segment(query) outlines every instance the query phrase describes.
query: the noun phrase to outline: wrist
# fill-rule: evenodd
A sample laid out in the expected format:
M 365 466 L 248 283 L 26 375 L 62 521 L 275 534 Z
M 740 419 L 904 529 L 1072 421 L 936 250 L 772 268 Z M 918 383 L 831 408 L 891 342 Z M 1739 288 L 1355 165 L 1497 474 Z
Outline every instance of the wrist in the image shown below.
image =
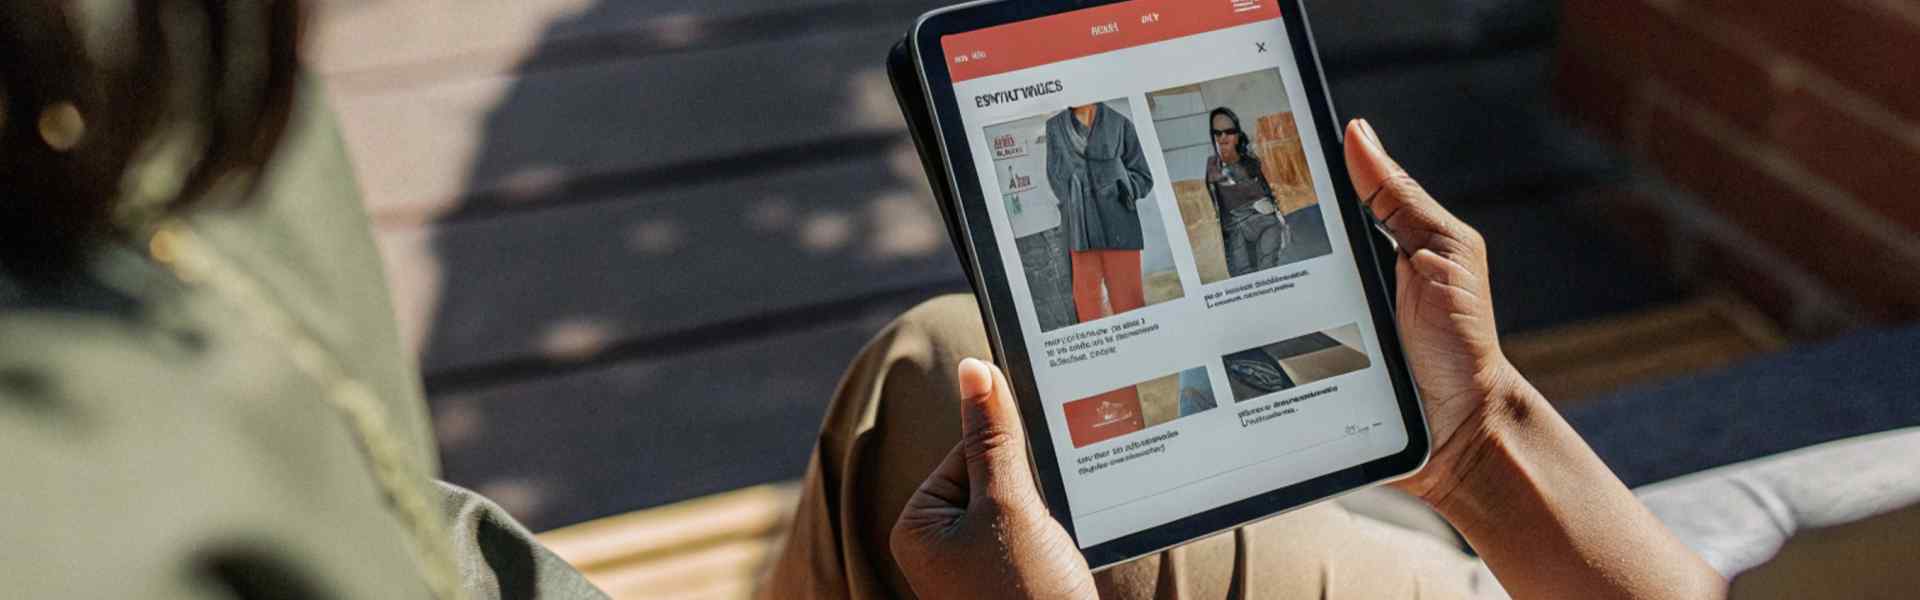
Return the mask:
M 1483 404 L 1481 412 L 1456 434 L 1447 458 L 1446 475 L 1421 497 L 1458 527 L 1492 519 L 1502 510 L 1500 506 L 1532 481 L 1531 462 L 1529 449 L 1539 446 L 1530 442 L 1552 437 L 1555 425 L 1565 428 L 1555 408 L 1530 384 L 1516 374 L 1511 384 L 1502 387 Z
M 1527 430 L 1539 426 L 1542 415 L 1557 414 L 1545 397 L 1502 357 L 1479 369 L 1474 388 L 1480 390 L 1464 400 L 1474 407 L 1464 418 L 1433 432 L 1441 444 L 1434 448 L 1426 468 L 1406 486 L 1410 492 L 1444 513 L 1449 505 L 1488 493 L 1487 486 L 1499 484 L 1503 479 L 1497 472 L 1514 450 L 1514 442 L 1525 436 Z

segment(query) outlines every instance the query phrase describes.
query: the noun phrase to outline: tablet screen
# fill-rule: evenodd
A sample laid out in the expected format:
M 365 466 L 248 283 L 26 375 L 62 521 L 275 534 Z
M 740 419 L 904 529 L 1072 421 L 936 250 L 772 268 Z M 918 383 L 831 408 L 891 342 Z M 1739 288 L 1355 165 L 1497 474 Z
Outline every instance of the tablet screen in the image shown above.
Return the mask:
M 1080 546 L 1090 547 L 1191 515 L 1401 452 L 1410 442 L 1334 189 L 1315 122 L 1322 107 L 1306 96 L 1285 25 L 1275 0 L 1135 0 L 941 37 L 941 42 L 1008 279 Z

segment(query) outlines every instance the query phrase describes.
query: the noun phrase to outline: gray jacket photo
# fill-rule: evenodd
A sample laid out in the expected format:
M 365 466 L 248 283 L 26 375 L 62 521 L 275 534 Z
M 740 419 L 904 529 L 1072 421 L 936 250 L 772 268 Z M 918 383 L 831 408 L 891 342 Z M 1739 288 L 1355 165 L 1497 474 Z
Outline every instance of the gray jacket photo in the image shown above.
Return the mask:
M 1064 229 L 1073 251 L 1100 250 L 1140 250 L 1144 248 L 1144 238 L 1136 203 L 1152 192 L 1153 178 L 1131 120 L 1104 104 L 1097 104 L 1091 127 L 1083 127 L 1068 109 L 1050 118 L 1046 125 L 1047 149 L 1047 172 L 1051 188 L 1060 205 Z

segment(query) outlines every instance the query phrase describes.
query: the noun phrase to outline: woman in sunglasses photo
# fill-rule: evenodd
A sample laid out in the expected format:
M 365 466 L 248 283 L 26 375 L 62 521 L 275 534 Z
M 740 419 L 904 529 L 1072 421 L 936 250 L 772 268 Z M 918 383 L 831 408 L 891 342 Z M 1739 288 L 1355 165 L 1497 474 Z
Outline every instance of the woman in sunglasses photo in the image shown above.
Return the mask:
M 1214 151 L 1208 158 L 1206 168 L 1206 186 L 1219 217 L 1228 271 L 1231 277 L 1237 277 L 1278 266 L 1291 237 L 1288 223 L 1277 207 L 1272 190 L 1259 160 L 1250 150 L 1250 144 L 1237 113 L 1223 105 L 1210 112 L 1211 139 Z

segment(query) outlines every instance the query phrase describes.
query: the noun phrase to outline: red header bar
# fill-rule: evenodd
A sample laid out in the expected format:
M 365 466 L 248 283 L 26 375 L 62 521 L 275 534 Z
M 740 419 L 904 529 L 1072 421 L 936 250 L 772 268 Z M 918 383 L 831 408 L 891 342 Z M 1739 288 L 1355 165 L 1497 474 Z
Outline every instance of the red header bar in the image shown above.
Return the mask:
M 954 81 L 963 81 L 1277 18 L 1282 16 L 1276 0 L 1137 0 L 943 37 L 942 43 Z

